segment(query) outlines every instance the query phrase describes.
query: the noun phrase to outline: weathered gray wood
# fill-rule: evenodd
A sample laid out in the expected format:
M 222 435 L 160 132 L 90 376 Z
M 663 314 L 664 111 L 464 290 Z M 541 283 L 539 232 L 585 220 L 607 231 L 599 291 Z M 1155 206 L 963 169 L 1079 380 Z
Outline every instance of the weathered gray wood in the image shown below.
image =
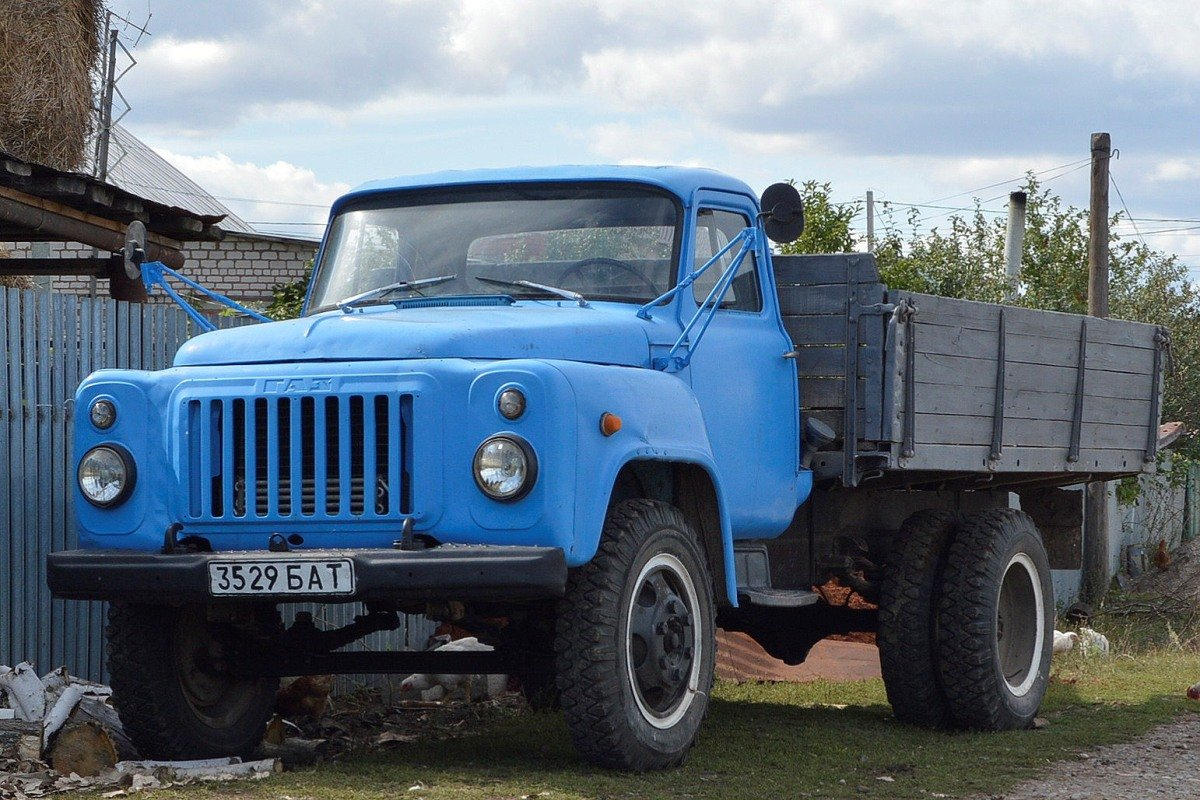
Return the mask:
M 941 384 L 928 384 L 918 380 L 915 385 L 917 407 L 927 413 L 991 417 L 995 398 L 991 387 L 958 386 L 948 391 L 946 386 Z M 1004 418 L 1012 420 L 1037 420 L 1041 419 L 1067 421 L 1072 420 L 1074 401 L 1072 395 L 1028 389 L 1013 390 L 1006 387 L 1004 406 Z M 1084 419 L 1093 422 L 1109 420 L 1117 423 L 1135 425 L 1149 418 L 1149 399 L 1124 399 L 1086 395 L 1084 399 Z
M 799 346 L 795 348 L 797 367 L 801 374 L 807 377 L 836 377 L 845 375 L 845 348 L 833 346 Z M 882 352 L 879 346 L 862 345 L 858 348 L 859 374 L 862 375 L 868 364 L 882 362 Z
M 964 327 L 959 325 L 945 326 L 927 322 L 918 322 L 918 352 L 979 358 L 994 361 L 998 333 Z M 1052 364 L 1071 364 L 1077 361 L 1079 332 L 1077 327 L 1074 339 L 1051 336 L 1007 331 L 1006 344 L 1006 361 L 1013 363 Z M 1092 323 L 1089 323 L 1087 358 L 1088 369 L 1149 374 L 1153 363 L 1153 349 L 1129 344 L 1120 345 L 1103 343 L 1092 340 Z
M 916 361 L 916 373 L 923 382 L 951 387 L 966 386 L 994 388 L 994 365 L 982 359 L 917 352 Z M 1009 364 L 1006 370 L 1006 387 L 1015 390 L 1032 389 L 1074 395 L 1076 379 L 1076 366 L 1057 366 L 1026 364 Z M 1149 399 L 1150 375 L 1088 370 L 1086 389 L 1088 395 L 1129 399 Z
M 916 416 L 915 437 L 919 451 L 922 443 L 974 445 L 991 443 L 991 417 L 935 414 L 918 411 Z M 1071 425 L 1069 421 L 1042 420 L 1026 420 L 1019 424 L 1007 427 L 1005 431 L 1004 446 L 1068 446 L 1070 439 Z M 1144 447 L 1145 425 L 1102 424 L 1083 422 L 1081 434 L 1081 448 L 1131 450 Z
M 13 361 L 13 341 L 8 335 L 8 297 L 11 290 L 0 287 L 0 335 L 4 336 L 3 362 L 0 366 L 0 461 L 4 462 L 0 467 L 0 502 L 0 603 L 11 608 L 11 577 L 12 569 L 10 552 L 12 531 L 10 520 L 12 491 L 11 480 L 14 473 L 9 471 L 11 416 L 11 409 L 9 393 L 9 366 Z M 0 612 L 0 648 L 7 647 L 12 640 L 12 615 Z
M 784 327 L 795 345 L 818 345 L 823 344 L 844 345 L 846 340 L 847 326 L 847 314 L 824 314 L 820 315 L 794 316 L 783 316 Z M 859 338 L 862 345 L 882 345 L 884 327 L 880 315 L 869 315 L 859 319 Z
M 38 637 L 36 613 L 29 613 L 31 604 L 36 611 L 36 587 L 31 585 L 37 575 L 36 519 L 38 478 L 36 456 L 36 429 L 33 418 L 36 402 L 36 357 L 34 331 L 34 306 L 32 292 L 21 292 L 19 299 L 21 370 L 20 418 L 22 431 L 22 454 L 19 474 L 22 478 L 21 490 L 23 494 L 22 513 L 13 529 L 13 542 L 18 544 L 20 556 L 14 551 L 13 566 L 18 569 L 14 579 L 14 599 L 27 612 L 22 615 L 22 652 L 35 657 Z
M 783 286 L 777 288 L 781 311 L 786 316 L 800 316 L 814 314 L 847 314 L 849 299 L 848 284 L 837 284 L 805 286 L 801 287 Z M 858 286 L 860 302 L 871 304 L 882 302 L 884 290 L 881 284 L 863 285 Z
M 844 404 L 845 383 L 842 377 L 806 377 L 801 378 L 800 389 L 800 402 L 802 408 L 823 408 L 828 409 L 841 408 Z M 859 397 L 864 395 L 866 388 L 866 382 L 859 378 Z
M 962 327 L 975 330 L 997 331 L 1000 305 L 893 290 L 888 293 L 889 302 L 895 303 L 904 298 L 911 299 L 919 307 L 918 323 Z M 1079 315 L 1009 306 L 1005 306 L 1007 331 L 1011 334 L 1028 333 L 1077 341 L 1081 317 Z M 1110 319 L 1106 320 L 1089 320 L 1088 338 L 1091 342 L 1152 348 L 1155 325 Z
M 956 472 L 1051 472 L 1072 473 L 1084 476 L 1090 474 L 1126 474 L 1138 472 L 1142 467 L 1142 450 L 1103 450 L 1081 449 L 1079 461 L 1072 463 L 1067 460 L 1068 447 L 1006 447 L 1003 456 L 993 470 L 989 468 L 990 445 L 925 444 L 911 459 L 900 458 L 897 465 L 899 469 Z
M 52 630 L 38 630 L 42 626 L 51 624 L 51 599 L 49 589 L 45 581 L 37 580 L 40 575 L 40 566 L 52 550 L 52 483 L 49 479 L 52 473 L 51 412 L 53 405 L 51 379 L 51 361 L 53 357 L 53 344 L 51 336 L 51 293 L 39 290 L 34 296 L 36 311 L 34 326 L 36 361 L 36 444 L 37 514 L 36 525 L 37 545 L 29 574 L 36 582 L 36 591 L 38 620 L 34 624 L 38 643 L 36 664 L 48 664 L 51 657 Z
M 777 285 L 804 285 L 846 283 L 857 273 L 859 283 L 875 283 L 879 281 L 879 275 L 873 255 L 857 253 L 852 254 L 817 254 L 784 256 L 780 255 L 772 256 L 772 264 Z M 857 269 L 852 268 L 851 262 L 857 262 Z

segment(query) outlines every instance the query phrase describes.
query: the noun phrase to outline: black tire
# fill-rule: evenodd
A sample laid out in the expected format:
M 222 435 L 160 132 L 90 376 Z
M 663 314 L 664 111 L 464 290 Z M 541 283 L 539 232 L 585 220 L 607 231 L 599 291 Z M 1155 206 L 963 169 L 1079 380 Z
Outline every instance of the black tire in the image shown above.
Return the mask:
M 944 564 L 962 517 L 957 512 L 934 510 L 916 512 L 906 519 L 899 530 L 881 582 L 879 620 L 877 635 L 882 674 L 888 699 L 897 719 L 910 724 L 938 728 L 949 726 L 951 719 L 941 684 L 937 665 L 936 614 Z
M 207 621 L 204 606 L 167 607 L 112 603 L 109 610 L 107 654 L 113 701 L 127 735 L 144 758 L 166 760 L 197 759 L 230 756 L 250 757 L 259 744 L 274 706 L 280 679 L 241 677 L 232 672 L 226 659 L 235 660 L 234 651 L 254 635 L 244 625 Z M 279 615 L 273 606 L 252 609 L 250 629 L 268 635 L 279 629 Z
M 589 563 L 572 572 L 558 615 L 556 639 L 557 670 L 561 704 L 574 745 L 586 760 L 605 767 L 634 771 L 670 768 L 682 764 L 695 741 L 707 709 L 715 665 L 715 612 L 712 583 L 700 541 L 680 512 L 666 503 L 630 499 L 609 510 L 598 552 Z
M 942 684 L 950 711 L 957 725 L 968 729 L 993 731 L 1030 728 L 1044 698 L 1050 669 L 1054 605 L 1049 563 L 1038 529 L 1027 514 L 1013 509 L 995 509 L 972 516 L 960 527 L 943 572 L 942 591 L 938 606 L 938 659 Z

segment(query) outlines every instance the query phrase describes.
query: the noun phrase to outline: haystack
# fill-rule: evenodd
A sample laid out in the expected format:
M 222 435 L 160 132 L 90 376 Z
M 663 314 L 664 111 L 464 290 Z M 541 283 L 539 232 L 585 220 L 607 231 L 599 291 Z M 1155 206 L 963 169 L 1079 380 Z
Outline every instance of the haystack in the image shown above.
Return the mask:
M 0 148 L 21 158 L 64 170 L 79 170 L 86 162 L 86 145 L 93 122 L 93 83 L 99 63 L 103 3 L 99 0 L 0 0 Z

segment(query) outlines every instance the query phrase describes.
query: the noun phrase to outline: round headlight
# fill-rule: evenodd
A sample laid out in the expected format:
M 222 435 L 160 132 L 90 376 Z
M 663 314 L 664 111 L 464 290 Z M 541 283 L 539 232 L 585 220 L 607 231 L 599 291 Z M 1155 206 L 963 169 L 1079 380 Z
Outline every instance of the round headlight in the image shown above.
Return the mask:
M 92 404 L 90 410 L 90 419 L 93 425 L 98 429 L 103 430 L 107 430 L 115 423 L 117 414 L 115 406 L 113 402 L 107 399 L 99 399 Z
M 494 500 L 513 501 L 525 496 L 532 487 L 536 479 L 536 460 L 532 451 L 525 442 L 514 437 L 499 436 L 486 440 L 477 450 L 474 460 L 474 472 L 476 483 L 483 492 Z
M 81 459 L 78 470 L 78 484 L 85 498 L 93 504 L 102 507 L 110 507 L 125 499 L 132 490 L 135 477 L 132 462 L 128 455 L 112 446 L 103 445 L 91 449 Z
M 497 401 L 498 409 L 501 415 L 507 419 L 514 420 L 520 417 L 524 413 L 526 406 L 526 399 L 523 393 L 519 390 L 514 388 L 509 388 L 500 393 Z

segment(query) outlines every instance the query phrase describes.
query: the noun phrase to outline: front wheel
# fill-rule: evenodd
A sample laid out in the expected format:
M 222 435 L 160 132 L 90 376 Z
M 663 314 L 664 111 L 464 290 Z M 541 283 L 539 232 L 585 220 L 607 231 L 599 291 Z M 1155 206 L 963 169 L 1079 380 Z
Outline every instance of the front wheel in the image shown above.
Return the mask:
M 1030 728 L 1046 693 L 1053 640 L 1053 595 L 1049 563 L 1039 532 L 1028 514 L 1012 509 L 994 509 L 970 517 L 960 528 L 947 558 L 938 606 L 937 637 L 941 681 L 952 717 L 961 727 L 991 731 Z
M 596 557 L 571 575 L 558 618 L 556 640 L 558 682 L 561 703 L 574 744 L 587 760 L 605 767 L 637 771 L 669 768 L 681 764 L 695 741 L 708 704 L 715 666 L 715 612 L 712 584 L 698 537 L 678 510 L 662 502 L 631 499 L 610 510 Z
M 108 640 L 108 663 L 115 706 L 125 731 L 144 758 L 173 760 L 236 756 L 249 757 L 259 744 L 274 705 L 279 679 L 243 675 L 237 670 L 239 656 L 253 646 L 256 639 L 273 635 L 281 624 L 274 606 L 250 606 L 213 618 L 204 606 L 162 607 L 113 602 L 109 609 Z

